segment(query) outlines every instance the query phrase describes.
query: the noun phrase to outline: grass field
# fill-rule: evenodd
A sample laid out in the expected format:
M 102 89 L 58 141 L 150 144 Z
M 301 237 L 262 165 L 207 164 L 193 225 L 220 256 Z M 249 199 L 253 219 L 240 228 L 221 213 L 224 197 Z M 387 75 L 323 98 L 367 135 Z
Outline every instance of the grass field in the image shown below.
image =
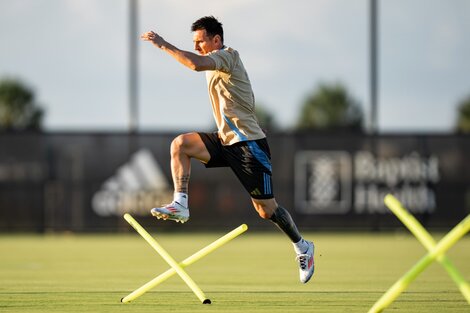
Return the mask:
M 180 278 L 175 276 L 129 304 L 120 304 L 120 299 L 167 269 L 167 265 L 137 233 L 106 235 L 0 235 L 0 312 L 221 312 L 333 312 L 366 312 L 383 293 L 426 252 L 414 238 L 405 232 L 395 233 L 310 233 L 305 236 L 314 240 L 317 246 L 316 259 L 317 271 L 312 281 L 305 285 L 298 283 L 298 274 L 291 245 L 280 233 L 257 233 L 249 231 L 186 269 L 213 303 L 203 306 Z M 445 271 L 437 264 L 433 264 L 384 312 L 470 312 L 470 307 Z M 180 261 L 219 237 L 221 233 L 201 234 L 157 234 L 148 229 L 168 252 Z M 470 281 L 470 238 L 468 234 L 447 254 L 466 279 Z

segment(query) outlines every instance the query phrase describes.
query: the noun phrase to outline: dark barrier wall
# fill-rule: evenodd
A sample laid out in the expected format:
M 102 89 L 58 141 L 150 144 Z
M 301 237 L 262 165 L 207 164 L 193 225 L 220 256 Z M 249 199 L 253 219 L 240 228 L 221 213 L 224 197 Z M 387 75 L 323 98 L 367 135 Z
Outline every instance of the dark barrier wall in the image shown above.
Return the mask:
M 224 229 L 244 222 L 255 228 L 273 229 L 270 223 L 259 218 L 252 207 L 248 196 L 229 169 L 208 169 L 193 159 L 190 189 L 191 220 L 185 225 L 154 220 L 148 213 L 153 206 L 170 201 L 172 197 L 169 146 L 175 134 L 145 134 L 133 135 L 114 133 L 49 133 L 45 134 L 0 134 L 0 231 L 110 231 L 128 228 L 121 216 L 126 212 L 131 213 L 145 225 L 157 225 L 164 229 Z M 274 190 L 277 200 L 289 208 L 301 229 L 385 229 L 401 225 L 383 204 L 383 197 L 391 191 L 428 227 L 450 228 L 470 212 L 470 137 L 446 135 L 383 135 L 375 137 L 356 134 L 301 133 L 297 134 L 273 134 L 269 137 L 274 173 Z

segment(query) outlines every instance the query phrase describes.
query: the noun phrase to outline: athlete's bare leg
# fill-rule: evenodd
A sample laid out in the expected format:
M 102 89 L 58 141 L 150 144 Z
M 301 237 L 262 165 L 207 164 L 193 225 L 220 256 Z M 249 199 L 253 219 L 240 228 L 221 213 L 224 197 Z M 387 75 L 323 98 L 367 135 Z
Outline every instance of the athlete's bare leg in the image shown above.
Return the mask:
M 205 163 L 209 162 L 210 155 L 206 147 L 198 133 L 187 133 L 178 136 L 171 142 L 171 169 L 175 193 L 176 192 L 188 193 L 188 188 L 191 169 L 191 158 L 195 158 Z
M 268 199 L 256 199 L 252 198 L 252 202 L 254 207 L 258 213 L 263 219 L 267 219 L 271 218 L 271 217 L 276 209 L 277 209 L 278 205 L 275 199 L 276 198 Z

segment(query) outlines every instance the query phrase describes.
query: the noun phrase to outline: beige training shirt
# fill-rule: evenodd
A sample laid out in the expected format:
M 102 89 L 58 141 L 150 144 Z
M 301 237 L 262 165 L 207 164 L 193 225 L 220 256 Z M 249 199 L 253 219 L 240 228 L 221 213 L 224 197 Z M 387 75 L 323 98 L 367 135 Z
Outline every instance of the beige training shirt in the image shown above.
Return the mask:
M 254 96 L 249 78 L 237 51 L 230 48 L 223 48 L 223 49 L 211 52 L 207 55 L 216 63 L 216 70 L 212 71 L 206 71 L 206 77 L 208 86 L 209 96 L 211 101 L 214 117 L 217 125 L 219 137 L 224 145 L 230 145 L 241 141 L 263 139 L 265 135 L 258 123 L 255 113 Z

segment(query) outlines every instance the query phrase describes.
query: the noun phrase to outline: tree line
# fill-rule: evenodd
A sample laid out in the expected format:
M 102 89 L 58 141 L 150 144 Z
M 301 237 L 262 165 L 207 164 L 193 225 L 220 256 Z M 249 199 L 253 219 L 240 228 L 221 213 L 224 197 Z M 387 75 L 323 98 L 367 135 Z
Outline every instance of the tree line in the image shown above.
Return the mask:
M 354 98 L 344 85 L 338 83 L 330 84 L 323 83 L 307 94 L 303 102 L 295 124 L 295 130 L 344 130 L 361 132 L 365 130 L 364 121 L 364 114 L 359 101 Z M 18 79 L 1 79 L 0 84 L 0 131 L 38 131 L 42 129 L 45 112 L 42 106 L 36 101 L 33 89 Z M 461 100 L 458 105 L 457 119 L 455 123 L 455 131 L 459 133 L 470 133 L 470 95 Z M 256 113 L 262 127 L 268 130 L 275 130 L 279 128 L 274 115 L 262 105 L 257 104 Z

